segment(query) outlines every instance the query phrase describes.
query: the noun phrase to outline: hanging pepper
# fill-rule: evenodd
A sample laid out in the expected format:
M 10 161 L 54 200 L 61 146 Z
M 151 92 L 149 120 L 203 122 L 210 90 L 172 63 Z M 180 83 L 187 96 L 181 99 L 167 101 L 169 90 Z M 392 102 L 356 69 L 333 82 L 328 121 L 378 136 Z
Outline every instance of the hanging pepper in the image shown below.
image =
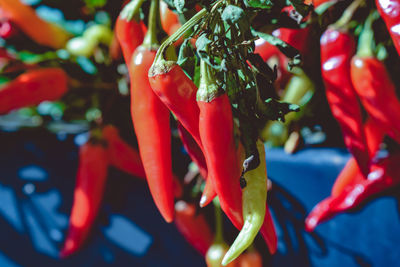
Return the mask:
M 400 1 L 396 0 L 376 0 L 375 2 L 378 10 L 386 25 L 393 41 L 393 43 L 399 55 L 400 55 L 400 16 L 399 18 L 400 10 Z
M 363 127 L 362 116 L 361 110 L 356 93 L 351 80 L 350 71 L 350 61 L 355 52 L 355 39 L 345 30 L 343 25 L 347 25 L 349 10 L 355 10 L 358 6 L 359 1 L 355 1 L 347 10 L 344 15 L 336 24 L 332 25 L 325 31 L 320 40 L 321 58 L 321 68 L 322 76 L 325 86 L 327 99 L 333 115 L 340 125 L 346 146 L 354 157 L 362 173 L 366 176 L 369 170 L 369 161 L 370 159 Z
M 360 177 L 355 179 L 359 181 L 352 186 L 348 187 L 337 196 L 333 197 L 333 196 L 327 198 L 316 205 L 306 219 L 306 231 L 313 231 L 317 225 L 332 218 L 340 213 L 354 211 L 367 201 L 383 192 L 400 184 L 400 166 L 398 163 L 400 159 L 400 153 L 397 153 L 388 157 L 373 165 L 367 179 Z M 361 173 L 356 174 L 361 176 Z
M 159 0 L 152 0 L 150 9 L 149 24 L 149 29 L 145 36 L 143 44 L 137 48 L 133 55 L 130 68 L 131 88 L 131 112 L 133 123 L 139 146 L 139 150 L 143 164 L 150 190 L 156 205 L 166 222 L 172 222 L 174 217 L 174 200 L 171 149 L 170 116 L 168 108 L 164 105 L 153 91 L 150 85 L 148 77 L 148 71 L 155 57 L 158 48 L 157 33 L 159 25 Z
M 203 214 L 196 214 L 196 208 L 194 204 L 188 203 L 180 199 L 175 205 L 176 218 L 174 222 L 176 226 L 179 231 L 185 238 L 200 254 L 204 256 L 211 245 L 213 241 L 213 236 L 211 232 L 210 228 Z
M 43 101 L 53 101 L 58 99 L 64 95 L 68 89 L 67 85 L 68 79 L 67 74 L 60 68 L 43 68 L 39 69 L 30 70 L 20 75 L 15 79 L 7 83 L 0 86 L 0 114 L 5 114 L 15 109 L 32 105 L 36 105 Z
M 124 59 L 128 67 L 130 67 L 131 57 L 135 50 L 143 41 L 144 37 L 142 22 L 137 22 L 134 17 L 138 12 L 143 0 L 137 0 L 131 2 L 125 6 L 123 10 L 116 20 L 115 28 L 115 32 L 118 40 L 121 46 Z
M 260 163 L 258 167 L 245 173 L 244 178 L 246 182 L 246 185 L 243 190 L 242 202 L 244 221 L 243 227 L 223 259 L 222 263 L 225 265 L 234 260 L 245 250 L 251 245 L 263 223 L 266 211 L 266 207 L 265 205 L 267 198 L 267 175 L 264 144 L 259 139 L 257 142 L 257 148 L 260 159 Z
M 370 116 L 375 120 L 377 124 L 385 130 L 391 138 L 400 143 L 400 115 L 400 103 L 396 94 L 396 89 L 386 69 L 385 65 L 374 56 L 372 48 L 374 40 L 372 28 L 372 23 L 377 17 L 378 13 L 372 13 L 367 19 L 363 30 L 359 39 L 359 45 L 357 53 L 353 58 L 351 62 L 351 78 L 355 89 L 360 98 L 363 105 Z
M 236 149 L 234 137 L 233 122 L 231 107 L 228 97 L 219 87 L 216 83 L 211 68 L 203 61 L 200 62 L 200 85 L 197 94 L 197 101 L 200 111 L 199 129 L 210 178 L 212 179 L 213 185 L 221 203 L 221 207 L 227 216 L 238 229 L 242 229 L 243 224 L 242 207 L 241 203 L 242 195 L 239 180 L 241 173 L 241 166 L 236 153 Z M 276 249 L 276 241 L 275 230 L 270 217 L 262 224 L 261 232 L 271 252 L 274 253 Z
M 186 26 L 181 28 L 163 43 L 159 50 L 152 66 L 149 72 L 149 80 L 153 90 L 159 97 L 164 104 L 168 107 L 178 120 L 190 134 L 197 143 L 198 147 L 203 151 L 199 130 L 199 108 L 196 101 L 196 97 L 197 87 L 189 77 L 184 73 L 182 69 L 175 61 L 169 60 L 165 60 L 163 51 L 172 43 L 179 39 L 187 28 Z M 210 179 L 207 179 L 206 186 L 200 204 L 203 207 L 209 203 L 216 194 Z M 205 9 L 190 19 L 186 25 L 190 25 L 201 17 L 205 15 Z M 205 169 L 201 162 L 200 155 L 198 155 L 198 161 L 200 169 L 204 171 Z M 186 137 L 186 142 L 190 139 Z M 190 153 L 190 147 L 187 151 Z
M 54 24 L 45 21 L 39 17 L 36 13 L 34 9 L 29 6 L 22 3 L 21 0 L 0 0 L 0 6 L 4 13 L 7 18 L 14 23 L 25 33 L 33 40 L 39 44 L 42 45 L 57 49 L 63 48 L 70 36 L 65 30 L 58 26 Z
M 99 210 L 103 195 L 107 176 L 107 171 L 109 160 L 107 151 L 102 141 L 90 141 L 79 148 L 79 162 L 75 188 L 74 191 L 74 199 L 69 222 L 68 233 L 60 253 L 60 257 L 64 258 L 74 253 L 82 246 L 86 239 L 94 222 Z
M 196 102 L 196 96 L 197 88 L 191 79 L 187 76 L 179 65 L 174 61 L 167 61 L 162 58 L 162 53 L 159 58 L 157 56 L 149 72 L 149 79 L 152 89 L 159 97 L 163 103 L 167 106 L 180 122 L 194 138 L 201 148 L 202 144 L 200 140 L 199 127 L 198 123 L 199 119 L 199 109 Z
M 357 173 L 362 173 L 359 168 L 354 157 L 351 157 L 335 181 L 331 191 L 331 196 L 337 196 L 344 191 L 347 186 L 351 186 L 360 181 L 358 179 L 359 178 L 365 179 Z M 377 125 L 373 120 L 370 117 L 364 125 L 364 129 L 368 148 L 369 157 L 373 158 L 376 152 L 377 152 L 385 134 L 385 132 L 380 128 Z

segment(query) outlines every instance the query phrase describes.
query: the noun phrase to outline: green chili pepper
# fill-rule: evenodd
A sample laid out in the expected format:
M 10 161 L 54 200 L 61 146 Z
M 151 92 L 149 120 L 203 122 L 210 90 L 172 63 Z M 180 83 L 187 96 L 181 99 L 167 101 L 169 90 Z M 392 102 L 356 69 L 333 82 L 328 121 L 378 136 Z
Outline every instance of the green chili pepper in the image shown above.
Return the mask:
M 260 157 L 260 165 L 255 169 L 247 172 L 243 175 L 246 181 L 246 186 L 243 190 L 242 203 L 244 224 L 239 234 L 225 256 L 222 262 L 222 265 L 226 265 L 235 259 L 246 249 L 250 246 L 260 229 L 263 223 L 266 211 L 267 185 L 267 175 L 266 166 L 264 145 L 262 141 L 258 140 L 257 143 L 257 147 Z

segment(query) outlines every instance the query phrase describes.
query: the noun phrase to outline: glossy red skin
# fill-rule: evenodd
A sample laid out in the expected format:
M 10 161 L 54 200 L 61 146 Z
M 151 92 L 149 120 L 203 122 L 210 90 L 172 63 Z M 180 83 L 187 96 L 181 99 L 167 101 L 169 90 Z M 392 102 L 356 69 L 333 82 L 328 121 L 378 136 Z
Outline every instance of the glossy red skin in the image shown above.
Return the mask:
M 344 191 L 347 186 L 351 186 L 360 181 L 358 178 L 362 180 L 366 178 L 356 174 L 361 173 L 354 157 L 351 157 L 337 178 L 332 188 L 331 195 L 335 197 L 339 195 Z M 367 122 L 365 123 L 364 128 L 366 138 L 368 147 L 368 151 L 370 158 L 373 158 L 383 140 L 385 133 L 381 128 L 377 126 L 373 119 L 369 118 Z
M 361 101 L 367 112 L 376 122 L 388 135 L 399 143 L 400 143 L 400 104 L 395 91 L 395 87 L 383 63 L 374 57 L 360 57 L 356 56 L 352 58 L 351 67 L 351 76 L 354 87 Z
M 124 59 L 129 69 L 132 56 L 137 47 L 142 44 L 144 37 L 143 26 L 134 19 L 130 21 L 121 18 L 121 16 L 118 16 L 115 26 L 115 33 L 121 47 Z
M 4 114 L 9 112 L 12 110 L 32 105 L 36 105 L 43 101 L 53 101 L 59 99 L 66 93 L 68 88 L 67 86 L 68 78 L 66 73 L 60 68 L 43 68 L 39 69 L 30 70 L 20 75 L 16 78 L 0 87 L 0 114 Z
M 83 243 L 85 242 L 99 210 L 104 192 L 106 183 L 108 163 L 109 163 L 107 151 L 105 147 L 99 144 L 85 143 L 79 150 L 79 162 L 75 188 L 74 191 L 74 197 L 69 224 L 68 233 L 60 253 L 61 258 L 67 257 L 79 250 Z
M 14 37 L 18 35 L 19 34 L 19 30 L 17 28 L 12 22 L 8 21 L 1 21 L 0 24 L 0 37 L 6 40 Z
M 103 129 L 102 133 L 108 144 L 107 150 L 109 154 L 110 160 L 110 165 L 115 167 L 119 169 L 136 177 L 144 179 L 146 177 L 142 162 L 138 151 L 137 151 L 122 139 L 118 132 L 118 129 L 110 125 L 106 125 Z
M 367 179 L 359 179 L 359 182 L 350 187 L 348 187 L 339 195 L 335 197 L 332 196 L 325 199 L 315 206 L 306 219 L 306 225 L 305 229 L 308 231 L 313 231 L 317 225 L 334 217 L 339 213 L 353 211 L 370 199 L 384 192 L 388 189 L 400 184 L 400 165 L 398 164 L 400 160 L 400 154 L 398 153 L 387 158 L 378 163 L 371 166 L 371 171 Z M 358 175 L 362 175 L 359 172 Z
M 204 257 L 208 249 L 211 245 L 213 241 L 213 235 L 209 225 L 204 215 L 202 214 L 196 214 L 196 208 L 194 204 L 183 202 L 185 201 L 179 200 L 175 205 L 176 216 L 174 222 L 177 228 L 187 241 L 190 244 Z
M 209 176 L 212 180 L 214 188 L 219 198 L 222 209 L 237 229 L 241 229 L 243 225 L 242 206 L 242 193 L 239 182 L 241 171 L 235 145 L 233 127 L 233 120 L 231 108 L 227 94 L 222 94 L 209 102 L 199 101 L 197 102 L 200 109 L 200 120 L 199 122 L 200 134 L 203 145 L 205 158 L 208 166 Z M 264 222 L 260 230 L 272 254 L 276 251 L 277 240 L 274 226 L 270 215 L 268 209 Z
M 172 222 L 174 217 L 174 204 L 173 181 L 172 169 L 171 146 L 170 114 L 168 109 L 161 101 L 151 88 L 148 77 L 148 71 L 154 60 L 156 51 L 139 46 L 133 55 L 130 69 L 131 87 L 131 115 L 138 142 L 140 154 L 144 167 L 151 194 L 155 203 L 163 217 L 168 222 Z
M 391 36 L 396 49 L 399 55 L 400 55 L 400 1 L 394 0 L 376 0 L 376 5 L 378 10 L 386 25 Z
M 194 138 L 199 146 L 202 147 L 202 143 L 200 139 L 199 126 L 199 108 L 197 105 L 196 99 L 197 87 L 193 82 L 183 71 L 179 65 L 174 64 L 166 73 L 152 73 L 149 77 L 150 84 L 154 92 L 176 117 L 178 120 Z
M 340 125 L 346 146 L 354 157 L 360 169 L 365 176 L 368 174 L 370 157 L 368 153 L 368 148 L 365 136 L 363 124 L 361 108 L 359 104 L 357 94 L 353 86 L 350 74 L 350 61 L 355 52 L 356 43 L 353 37 L 346 32 L 330 28 L 322 35 L 320 43 L 321 55 L 321 70 L 322 76 L 325 86 L 327 99 L 333 115 Z

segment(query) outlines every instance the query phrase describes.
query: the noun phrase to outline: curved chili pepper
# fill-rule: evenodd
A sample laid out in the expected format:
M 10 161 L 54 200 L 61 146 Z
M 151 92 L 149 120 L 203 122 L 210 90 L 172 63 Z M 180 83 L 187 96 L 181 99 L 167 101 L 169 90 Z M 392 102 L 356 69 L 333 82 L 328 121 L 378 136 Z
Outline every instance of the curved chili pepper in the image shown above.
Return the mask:
M 107 176 L 107 171 L 109 160 L 106 148 L 100 143 L 95 143 L 89 142 L 80 147 L 79 152 L 79 162 L 75 188 L 74 191 L 74 198 L 69 223 L 68 233 L 60 253 L 60 257 L 64 258 L 76 252 L 82 245 L 85 241 L 88 235 L 96 217 L 102 200 Z
M 188 203 L 180 199 L 175 205 L 176 217 L 174 222 L 176 226 L 179 231 L 185 238 L 200 254 L 204 256 L 211 245 L 213 241 L 213 235 L 204 215 L 200 214 L 196 214 L 196 208 L 194 204 Z
M 238 262 L 237 266 L 240 267 L 261 267 L 263 266 L 262 257 L 258 251 L 254 249 L 251 249 L 241 255 L 240 256 L 237 260 Z
M 0 0 L 0 4 L 1 8 L 4 12 L 5 16 L 14 23 L 25 33 L 33 40 L 39 44 L 53 48 L 58 49 L 63 48 L 70 36 L 65 30 L 58 26 L 54 24 L 45 21 L 39 17 L 36 13 L 34 9 L 29 6 L 24 4 L 19 0 Z
M 201 61 L 201 77 L 199 89 L 197 93 L 197 101 L 200 111 L 200 118 L 199 122 L 200 134 L 209 173 L 209 178 L 212 179 L 214 188 L 219 198 L 223 210 L 236 228 L 241 229 L 243 225 L 242 207 L 241 203 L 242 195 L 239 180 L 241 173 L 241 167 L 236 152 L 233 127 L 233 120 L 230 102 L 226 94 L 222 94 L 215 82 L 213 74 L 204 61 Z M 270 217 L 266 216 L 266 219 L 262 225 L 261 232 L 271 252 L 274 253 L 276 249 L 276 239 L 275 230 Z
M 393 41 L 395 47 L 399 55 L 400 55 L 400 15 L 399 17 L 400 11 L 400 1 L 396 0 L 376 0 L 375 2 L 378 10 L 386 25 Z
M 53 101 L 58 99 L 65 94 L 68 88 L 67 85 L 68 78 L 66 73 L 60 68 L 43 68 L 39 69 L 30 70 L 20 75 L 15 79 L 1 86 L 0 87 L 0 114 L 5 114 L 15 109 L 32 105 L 36 105 L 43 101 Z
M 333 115 L 341 127 L 346 146 L 354 157 L 363 174 L 367 175 L 369 168 L 369 158 L 366 140 L 363 127 L 362 115 L 357 96 L 352 84 L 350 73 L 350 62 L 355 50 L 355 40 L 351 35 L 344 31 L 332 27 L 325 31 L 320 40 L 321 56 L 321 70 L 323 79 L 325 86 L 327 99 Z
M 245 250 L 251 245 L 263 223 L 266 211 L 266 207 L 265 205 L 267 198 L 267 175 L 264 144 L 259 139 L 257 142 L 257 148 L 260 159 L 260 163 L 258 167 L 245 173 L 244 178 L 246 181 L 246 185 L 242 191 L 243 193 L 242 197 L 243 215 L 244 224 L 240 232 L 224 257 L 222 263 L 225 265 L 234 260 Z
M 158 13 L 159 0 L 152 0 L 150 9 L 149 30 L 146 35 L 143 44 L 137 48 L 132 57 L 130 70 L 131 86 L 131 115 L 139 146 L 139 150 L 143 164 L 150 190 L 156 205 L 166 222 L 172 222 L 174 217 L 174 201 L 171 150 L 170 114 L 168 109 L 154 92 L 151 87 L 149 82 L 148 73 L 149 69 L 153 62 L 158 48 L 154 43 L 157 39 L 155 30 L 157 21 L 153 14 Z
M 115 28 L 115 33 L 119 42 L 121 46 L 124 59 L 128 67 L 130 67 L 131 57 L 135 50 L 143 41 L 144 37 L 144 33 L 141 26 L 142 22 L 138 22 L 132 17 L 137 13 L 142 1 L 138 0 L 137 1 L 133 1 L 126 5 L 121 13 L 118 17 L 116 21 Z
M 377 163 L 371 166 L 371 171 L 368 176 L 368 179 L 358 178 L 359 182 L 350 187 L 347 187 L 342 193 L 335 197 L 331 196 L 322 201 L 317 205 L 313 209 L 306 219 L 306 231 L 313 231 L 317 225 L 333 217 L 339 213 L 352 211 L 358 208 L 368 200 L 373 197 L 391 188 L 400 184 L 400 166 L 398 163 L 400 159 L 400 153 L 388 157 Z
M 368 113 L 376 122 L 382 128 L 395 140 L 400 144 L 400 115 L 400 103 L 396 94 L 396 89 L 383 63 L 373 56 L 372 48 L 373 38 L 373 33 L 371 27 L 374 19 L 373 13 L 366 21 L 364 29 L 359 38 L 359 46 L 356 57 L 355 55 L 351 62 L 351 78 L 355 89 L 363 105 Z
M 363 179 L 366 177 L 361 177 L 356 174 L 361 172 L 358 166 L 354 157 L 351 157 L 345 166 L 336 179 L 331 191 L 331 196 L 337 196 L 344 191 L 347 186 L 351 186 L 358 182 L 359 182 L 358 177 Z M 368 147 L 368 152 L 371 159 L 378 150 L 380 144 L 381 144 L 385 134 L 385 132 L 381 130 L 373 120 L 370 117 L 364 125 L 364 129 L 367 143 Z

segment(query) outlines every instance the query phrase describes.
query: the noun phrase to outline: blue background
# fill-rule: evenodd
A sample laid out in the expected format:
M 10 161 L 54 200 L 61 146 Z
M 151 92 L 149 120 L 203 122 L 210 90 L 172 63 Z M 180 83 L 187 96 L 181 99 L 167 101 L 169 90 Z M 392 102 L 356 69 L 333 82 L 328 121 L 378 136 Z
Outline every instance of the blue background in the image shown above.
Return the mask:
M 103 205 L 88 241 L 79 253 L 65 260 L 58 260 L 57 254 L 65 235 L 68 224 L 68 215 L 71 209 L 77 162 L 78 142 L 85 136 L 57 135 L 44 132 L 24 131 L 15 133 L 0 133 L 1 152 L 0 157 L 0 267 L 28 266 L 206 266 L 203 258 L 186 243 L 173 224 L 165 224 L 154 205 L 145 182 L 110 168 Z M 315 204 L 329 195 L 332 184 L 349 157 L 345 150 L 330 148 L 308 148 L 290 156 L 279 149 L 267 149 L 268 174 L 273 182 L 273 187 L 269 194 L 269 201 L 277 228 L 279 240 L 277 254 L 272 257 L 264 253 L 265 266 L 400 266 L 400 227 L 397 200 L 398 190 L 369 203 L 357 213 L 339 215 L 333 219 L 317 227 L 315 233 L 307 233 L 303 230 L 305 217 Z M 259 236 L 256 241 L 258 247 L 266 248 Z

